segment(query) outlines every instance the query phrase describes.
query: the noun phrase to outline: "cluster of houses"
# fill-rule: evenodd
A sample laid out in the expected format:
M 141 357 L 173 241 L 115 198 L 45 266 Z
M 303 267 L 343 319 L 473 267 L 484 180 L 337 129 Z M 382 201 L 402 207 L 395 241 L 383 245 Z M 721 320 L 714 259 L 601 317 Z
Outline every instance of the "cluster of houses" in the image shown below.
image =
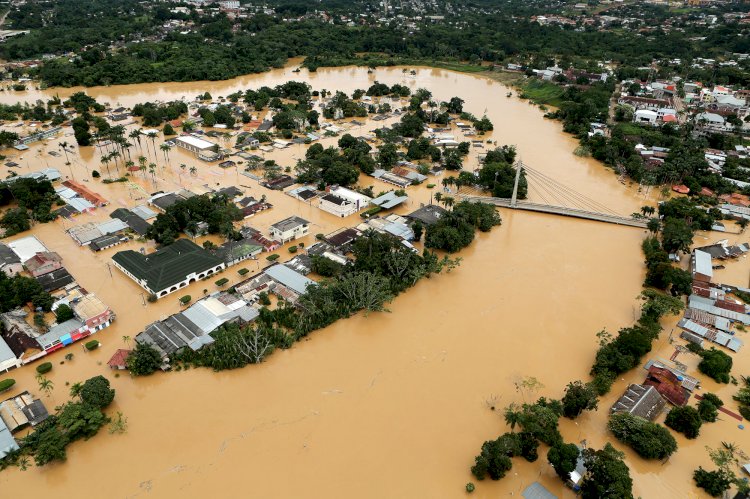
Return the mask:
M 655 360 L 651 360 L 646 363 L 645 367 L 647 374 L 643 382 L 629 385 L 623 394 L 611 408 L 610 413 L 628 413 L 652 421 L 660 415 L 668 403 L 674 406 L 685 406 L 696 389 L 700 387 L 700 383 L 698 379 L 688 375 L 684 371 Z
M 226 323 L 248 324 L 259 315 L 257 307 L 262 295 L 273 295 L 294 305 L 315 281 L 306 276 L 312 271 L 312 260 L 316 257 L 326 258 L 341 265 L 346 265 L 349 261 L 353 243 L 367 231 L 373 230 L 398 237 L 407 247 L 414 250 L 410 243 L 415 237 L 410 225 L 417 221 L 425 225 L 437 222 L 447 211 L 435 205 L 426 205 L 403 217 L 393 214 L 383 217 L 370 217 L 355 227 L 345 227 L 323 236 L 313 244 L 302 249 L 302 253 L 284 263 L 274 263 L 234 285 L 232 293 L 219 292 L 206 297 L 172 316 L 149 324 L 136 338 L 137 342 L 153 346 L 162 356 L 167 369 L 170 357 L 183 348 L 197 350 L 215 341 L 209 334 Z M 187 239 L 181 239 L 150 254 L 129 250 L 116 253 L 113 257 L 114 265 L 148 292 L 158 299 L 175 292 L 199 280 L 210 278 L 245 258 L 253 258 L 261 252 L 277 250 L 281 244 L 310 235 L 310 222 L 298 216 L 292 216 L 270 225 L 268 239 L 252 227 L 241 227 L 242 240 L 230 242 L 217 249 L 205 249 Z M 115 353 L 109 364 L 113 369 L 124 369 L 129 351 L 123 350 Z M 392 192 L 378 197 L 383 205 L 394 206 L 403 200 Z M 243 248 L 240 254 L 233 253 L 231 244 Z M 232 257 L 221 257 L 227 251 Z
M 622 93 L 618 98 L 618 104 L 629 107 L 633 112 L 633 122 L 656 126 L 668 123 L 679 124 L 689 120 L 703 133 L 727 133 L 750 130 L 750 123 L 744 121 L 750 114 L 750 91 L 743 89 L 733 89 L 720 85 L 706 87 L 700 82 L 683 81 L 676 76 L 672 81 L 655 80 L 651 82 L 636 80 L 623 80 L 622 85 Z
M 244 300 L 236 295 L 223 292 L 218 292 L 196 302 L 183 310 L 164 319 L 156 321 L 146 326 L 143 331 L 134 338 L 137 343 L 150 345 L 159 352 L 166 365 L 172 355 L 185 348 L 195 351 L 214 342 L 210 334 L 223 325 L 233 323 L 244 324 L 254 321 L 259 312 Z M 118 351 L 109 363 L 111 368 L 120 369 L 124 368 L 128 352 Z
M 30 305 L 1 314 L 2 330 L 0 334 L 0 372 L 9 370 L 38 359 L 48 354 L 89 336 L 109 326 L 115 319 L 115 313 L 94 294 L 87 291 L 75 282 L 74 278 L 63 266 L 62 259 L 57 253 L 50 251 L 34 236 L 29 236 L 0 246 L 1 270 L 9 276 L 15 276 L 21 273 L 26 274 L 37 281 L 55 299 L 52 308 L 53 313 L 60 305 L 67 305 L 73 311 L 73 318 L 50 326 L 41 326 L 30 320 L 36 312 Z
M 750 249 L 747 244 L 732 246 L 722 242 L 694 250 L 691 259 L 691 271 L 693 278 L 693 287 L 684 316 L 677 324 L 681 330 L 680 338 L 703 347 L 707 341 L 721 346 L 736 353 L 744 344 L 735 334 L 735 325 L 739 324 L 743 327 L 750 325 L 750 310 L 745 304 L 729 299 L 726 286 L 713 283 L 713 259 L 724 261 L 744 256 Z M 645 380 L 639 384 L 631 384 L 611 409 L 611 413 L 626 412 L 652 421 L 660 415 L 667 403 L 677 406 L 685 406 L 694 391 L 700 387 L 700 380 L 686 374 L 685 367 L 673 359 L 671 363 L 650 359 L 644 366 L 647 372 Z
M 62 217 L 69 218 L 82 214 L 91 212 L 98 208 L 106 206 L 110 203 L 104 198 L 84 185 L 73 180 L 65 180 L 55 187 L 55 193 L 65 204 L 53 211 L 55 214 Z M 13 183 L 19 179 L 28 178 L 39 180 L 48 180 L 54 184 L 62 179 L 60 171 L 54 168 L 45 168 L 45 169 L 34 171 L 26 174 L 10 177 L 4 181 Z
M 688 300 L 688 306 L 683 317 L 677 325 L 682 329 L 681 338 L 701 346 L 707 341 L 724 347 L 736 353 L 743 345 L 742 340 L 736 337 L 734 326 L 739 323 L 744 327 L 750 325 L 750 307 L 735 300 L 729 298 L 727 291 L 733 290 L 722 285 L 713 283 L 713 259 L 725 260 L 745 255 L 750 249 L 747 244 L 730 246 L 724 241 L 719 243 L 694 250 L 691 259 L 691 271 L 693 278 L 692 293 Z
M 27 390 L 17 395 L 11 397 L 0 402 L 0 459 L 2 459 L 8 454 L 20 448 L 12 435 L 30 426 L 34 427 L 46 420 L 49 416 L 48 411 L 41 400 L 32 396 Z

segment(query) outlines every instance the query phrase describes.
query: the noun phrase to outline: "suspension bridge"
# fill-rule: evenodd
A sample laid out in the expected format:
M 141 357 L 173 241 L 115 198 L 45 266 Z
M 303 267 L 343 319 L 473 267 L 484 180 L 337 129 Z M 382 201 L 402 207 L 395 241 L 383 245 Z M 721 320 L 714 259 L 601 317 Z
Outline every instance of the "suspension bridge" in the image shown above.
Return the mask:
M 596 201 L 560 183 L 548 176 L 518 161 L 516 165 L 516 174 L 511 198 L 503 198 L 469 195 L 460 195 L 463 199 L 476 202 L 480 201 L 511 209 L 551 214 L 639 228 L 647 228 L 647 220 L 618 214 L 602 203 Z M 537 198 L 541 199 L 543 203 L 521 200 L 517 198 L 521 172 L 526 173 L 527 189 Z

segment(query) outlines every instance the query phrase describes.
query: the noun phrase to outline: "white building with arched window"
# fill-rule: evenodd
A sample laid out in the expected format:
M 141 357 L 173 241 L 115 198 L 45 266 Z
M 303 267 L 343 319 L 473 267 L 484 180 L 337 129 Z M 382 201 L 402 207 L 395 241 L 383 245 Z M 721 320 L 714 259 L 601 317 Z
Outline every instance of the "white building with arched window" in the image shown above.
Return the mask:
M 122 251 L 115 254 L 113 260 L 114 265 L 144 289 L 158 299 L 185 287 L 194 282 L 217 273 L 226 268 L 224 261 L 187 239 L 179 239 L 172 244 L 149 254 L 144 254 L 131 250 Z

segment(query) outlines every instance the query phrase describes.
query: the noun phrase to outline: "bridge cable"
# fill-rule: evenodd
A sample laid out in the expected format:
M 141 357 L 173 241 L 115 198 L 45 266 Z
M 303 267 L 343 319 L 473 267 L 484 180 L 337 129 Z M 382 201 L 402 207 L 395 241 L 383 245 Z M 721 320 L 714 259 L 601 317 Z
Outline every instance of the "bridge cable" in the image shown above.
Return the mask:
M 595 211 L 603 211 L 617 215 L 618 214 L 605 205 L 585 196 L 566 186 L 557 182 L 549 177 L 537 171 L 532 169 L 531 172 L 534 177 L 538 179 L 544 179 L 548 182 L 550 182 L 558 188 L 564 191 L 574 198 L 578 199 L 586 206 L 595 207 Z
M 551 190 L 556 193 L 555 198 L 559 200 L 562 197 L 561 206 L 571 205 L 584 211 L 595 211 L 597 210 L 592 210 L 590 206 L 581 202 L 580 198 L 571 195 L 563 190 L 559 189 L 557 185 L 542 177 L 538 177 L 532 173 L 531 178 L 535 180 L 537 185 L 543 186 L 547 189 Z
M 587 211 L 609 213 L 617 216 L 621 216 L 609 208 L 605 205 L 585 196 L 570 188 L 553 180 L 549 177 L 535 170 L 525 167 L 525 169 L 534 180 L 545 184 L 550 188 L 555 190 L 571 202 L 575 206 L 583 209 Z
M 571 200 L 574 205 L 588 209 L 594 208 L 593 211 L 600 211 L 613 212 L 604 205 L 582 195 L 573 190 L 534 170 L 529 172 L 533 178 L 548 185 L 564 194 L 566 198 Z
M 550 183 L 558 189 L 579 200 L 585 205 L 590 206 L 595 206 L 599 209 L 610 211 L 606 206 L 585 196 L 570 188 L 560 183 L 538 171 L 527 167 L 529 174 L 530 174 L 539 180 L 544 180 L 548 183 Z

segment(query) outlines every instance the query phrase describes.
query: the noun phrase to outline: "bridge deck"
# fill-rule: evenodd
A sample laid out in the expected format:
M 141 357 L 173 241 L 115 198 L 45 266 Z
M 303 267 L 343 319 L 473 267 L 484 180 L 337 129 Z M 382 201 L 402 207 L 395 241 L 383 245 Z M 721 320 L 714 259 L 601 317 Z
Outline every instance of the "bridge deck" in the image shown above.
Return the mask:
M 514 209 L 560 215 L 615 224 L 640 228 L 647 228 L 647 220 L 643 220 L 602 213 L 588 211 L 572 208 L 521 201 L 517 201 Z M 511 208 L 511 199 L 476 196 L 461 196 L 469 201 L 490 203 L 502 207 Z

